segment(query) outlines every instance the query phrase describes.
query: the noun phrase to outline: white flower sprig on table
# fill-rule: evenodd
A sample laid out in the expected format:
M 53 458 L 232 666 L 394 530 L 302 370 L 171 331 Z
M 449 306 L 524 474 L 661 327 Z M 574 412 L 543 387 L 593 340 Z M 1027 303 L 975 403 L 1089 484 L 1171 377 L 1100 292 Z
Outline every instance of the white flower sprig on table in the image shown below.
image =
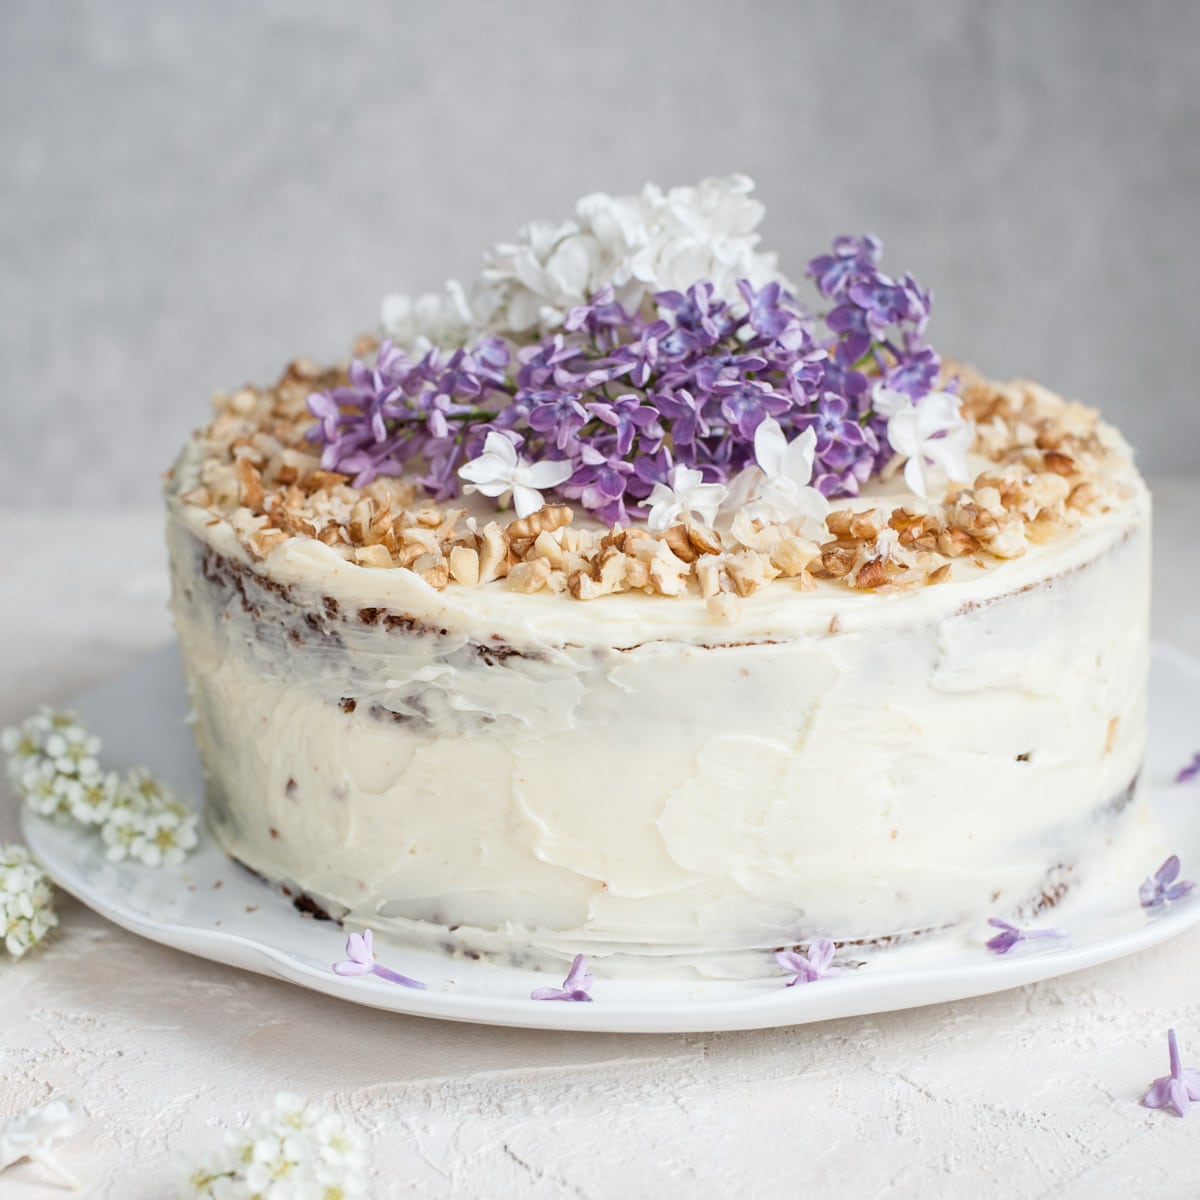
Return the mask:
M 226 1132 L 226 1153 L 218 1164 L 201 1166 L 190 1175 L 184 1195 L 194 1200 L 354 1200 L 367 1195 L 363 1172 L 365 1168 L 365 1140 L 358 1129 L 333 1112 L 289 1094 L 279 1094 L 273 1106 L 246 1128 Z
M 25 1158 L 38 1163 L 56 1175 L 63 1184 L 73 1189 L 82 1187 L 81 1182 L 57 1160 L 49 1148 L 52 1142 L 77 1135 L 82 1126 L 83 1112 L 76 1102 L 57 1096 L 45 1104 L 30 1108 L 0 1123 L 0 1173 Z
M 53 907 L 53 893 L 46 876 L 24 847 L 15 845 L 0 845 L 0 945 L 14 958 L 22 957 L 28 950 L 41 941 L 59 922 Z
M 10 781 L 32 812 L 98 829 L 109 859 L 116 862 L 129 857 L 148 866 L 177 865 L 198 842 L 196 815 L 179 802 L 168 787 L 143 768 L 136 768 L 122 777 L 100 766 L 101 739 L 88 733 L 76 713 L 43 710 L 0 735 L 0 746 L 8 756 L 7 773 Z

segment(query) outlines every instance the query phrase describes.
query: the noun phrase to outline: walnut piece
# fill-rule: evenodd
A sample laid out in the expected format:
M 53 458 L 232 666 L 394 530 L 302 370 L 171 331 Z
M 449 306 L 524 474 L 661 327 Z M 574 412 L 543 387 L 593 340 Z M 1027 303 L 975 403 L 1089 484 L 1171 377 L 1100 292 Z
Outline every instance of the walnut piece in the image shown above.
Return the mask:
M 547 586 L 552 570 L 550 563 L 546 559 L 537 558 L 518 563 L 508 570 L 507 585 L 511 590 L 524 594 L 530 594 L 541 590 Z
M 545 505 L 529 516 L 510 522 L 505 531 L 511 541 L 526 538 L 534 538 L 543 533 L 552 533 L 571 524 L 574 515 L 572 509 L 566 505 Z

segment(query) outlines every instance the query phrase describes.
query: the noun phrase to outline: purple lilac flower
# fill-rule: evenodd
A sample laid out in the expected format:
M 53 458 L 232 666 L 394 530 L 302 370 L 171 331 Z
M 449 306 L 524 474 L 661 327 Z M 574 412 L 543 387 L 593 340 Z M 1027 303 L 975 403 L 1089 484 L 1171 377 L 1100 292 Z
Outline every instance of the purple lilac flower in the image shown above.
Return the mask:
M 1152 878 L 1147 878 L 1139 888 L 1139 902 L 1143 908 L 1159 908 L 1169 901 L 1174 901 L 1187 896 L 1193 891 L 1195 884 L 1191 881 L 1176 881 L 1181 868 L 1180 859 L 1175 854 L 1166 859 Z
M 567 332 L 585 331 L 594 337 L 601 337 L 606 330 L 617 330 L 629 324 L 631 317 L 614 298 L 614 288 L 610 285 L 605 285 L 584 304 L 571 309 L 564 318 L 563 327 Z
M 833 309 L 822 318 L 812 315 L 776 282 L 757 289 L 743 279 L 737 309 L 716 297 L 710 281 L 655 296 L 657 314 L 624 311 L 609 286 L 570 312 L 559 332 L 514 350 L 494 337 L 448 352 L 435 348 L 416 360 L 390 342 L 383 343 L 373 360 L 352 363 L 346 384 L 308 398 L 314 421 L 307 438 L 321 448 L 322 466 L 351 476 L 358 487 L 379 475 L 412 471 L 430 494 L 444 500 L 461 489 L 459 470 L 480 455 L 489 432 L 504 432 L 527 463 L 563 462 L 571 472 L 551 490 L 611 522 L 645 515 L 641 504 L 675 464 L 701 471 L 706 482 L 725 482 L 754 461 L 753 434 L 766 416 L 776 419 L 789 437 L 811 426 L 819 437 L 814 482 L 827 496 L 852 495 L 891 458 L 884 419 L 871 410 L 870 389 L 877 379 L 919 401 L 935 384 L 941 361 L 922 339 L 930 298 L 909 276 L 896 280 L 879 271 L 880 243 L 870 237 L 836 239 L 832 254 L 813 260 L 808 270 Z
M 589 413 L 614 429 L 616 434 L 616 453 L 623 458 L 628 456 L 636 437 L 645 453 L 653 454 L 661 444 L 663 436 L 663 428 L 659 420 L 659 413 L 653 405 L 644 402 L 641 396 L 629 393 L 609 403 L 595 402 L 588 405 Z
M 808 274 L 814 279 L 821 294 L 827 298 L 834 298 L 842 294 L 853 278 L 869 275 L 876 269 L 881 255 L 882 247 L 880 241 L 869 234 L 859 238 L 840 236 L 833 242 L 833 254 L 816 257 L 808 264 Z
M 799 415 L 794 422 L 801 429 L 811 426 L 817 435 L 816 461 L 828 471 L 843 471 L 859 457 L 858 451 L 866 443 L 866 434 L 845 398 L 834 393 L 826 393 L 816 413 Z
M 719 398 L 720 411 L 743 441 L 752 442 L 755 431 L 764 418 L 780 416 L 791 407 L 792 401 L 787 394 L 777 391 L 765 382 L 753 379 L 718 382 L 712 391 Z
M 577 443 L 577 435 L 588 422 L 589 414 L 582 404 L 584 392 L 545 389 L 527 394 L 525 400 L 528 414 L 526 418 L 531 429 L 543 435 L 548 444 L 552 444 L 560 451 L 570 453 Z
M 941 361 L 930 347 L 925 346 L 896 360 L 894 364 L 884 369 L 884 387 L 903 393 L 916 400 L 928 394 L 935 389 Z
M 808 983 L 835 976 L 841 973 L 841 968 L 832 965 L 836 947 L 834 942 L 827 938 L 820 938 L 811 943 L 806 954 L 788 950 L 775 952 L 776 962 L 786 970 L 793 973 L 793 977 L 786 986 L 791 987 L 798 983 Z
M 718 345 L 736 331 L 737 325 L 725 301 L 713 300 L 713 287 L 709 281 L 702 280 L 688 289 L 686 294 L 673 291 L 657 293 L 654 298 L 659 310 L 670 313 L 675 330 L 664 339 L 664 349 L 670 354 L 691 351 L 704 351 Z
M 1200 776 L 1200 752 L 1197 752 L 1190 763 L 1179 771 L 1175 777 L 1174 782 L 1177 784 L 1187 783 Z
M 632 385 L 644 389 L 666 358 L 662 342 L 671 331 L 669 323 L 663 320 L 656 320 L 636 331 L 636 337 L 615 349 L 611 358 Z
M 531 1000 L 556 1000 L 580 1002 L 590 1002 L 594 999 L 589 993 L 595 979 L 587 969 L 586 958 L 582 953 L 575 957 L 561 987 L 536 988 L 531 994 Z
M 1185 1116 L 1192 1102 L 1200 1100 L 1200 1071 L 1192 1068 L 1182 1068 L 1178 1052 L 1175 1029 L 1168 1029 L 1168 1045 L 1170 1070 L 1168 1075 L 1155 1080 L 1141 1100 L 1145 1107 L 1157 1109 L 1165 1108 L 1181 1117 Z
M 786 330 L 797 322 L 796 312 L 785 305 L 793 299 L 777 282 L 771 282 L 756 291 L 748 280 L 741 280 L 737 286 L 748 308 L 748 319 L 753 330 L 763 338 L 776 339 Z
M 373 933 L 368 929 L 361 934 L 353 933 L 349 935 L 346 945 L 346 960 L 333 965 L 333 972 L 343 976 L 375 975 L 380 978 L 406 987 L 424 990 L 428 985 L 398 973 L 376 962 L 373 950 Z
M 1023 930 L 1016 926 L 997 918 L 989 918 L 987 923 L 991 926 L 1000 929 L 1000 933 L 987 940 L 986 947 L 998 954 L 1007 953 L 1017 944 L 1023 941 L 1047 938 L 1060 938 L 1068 936 L 1066 931 L 1057 929 L 1035 930 Z
M 857 363 L 870 349 L 874 335 L 866 309 L 858 304 L 848 302 L 840 304 L 831 311 L 826 318 L 826 323 L 833 332 L 839 336 L 845 348 L 845 357 Z

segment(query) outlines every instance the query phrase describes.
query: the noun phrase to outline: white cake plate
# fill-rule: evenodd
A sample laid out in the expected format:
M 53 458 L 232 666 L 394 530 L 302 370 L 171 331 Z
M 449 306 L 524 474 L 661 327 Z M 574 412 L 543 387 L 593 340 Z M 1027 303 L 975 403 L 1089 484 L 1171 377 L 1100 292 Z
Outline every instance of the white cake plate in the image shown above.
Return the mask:
M 29 846 L 56 883 L 109 920 L 139 935 L 197 956 L 291 982 L 347 1001 L 402 1013 L 478 1023 L 553 1029 L 625 1032 L 715 1031 L 780 1026 L 912 1007 L 996 992 L 1103 963 L 1171 938 L 1200 920 L 1200 894 L 1153 913 L 1139 908 L 1136 888 L 1162 861 L 1130 862 L 1125 882 L 1068 915 L 1065 905 L 1038 924 L 1069 927 L 1068 939 L 1024 942 L 1002 957 L 985 950 L 986 926 L 965 937 L 932 938 L 874 955 L 861 968 L 814 983 L 786 988 L 784 974 L 752 981 L 607 980 L 598 961 L 592 1004 L 531 1000 L 530 990 L 561 982 L 537 971 L 456 959 L 377 943 L 379 962 L 428 984 L 424 992 L 369 977 L 340 977 L 330 967 L 344 957 L 345 935 L 335 924 L 302 917 L 283 894 L 231 863 L 205 831 L 198 849 L 179 868 L 159 869 L 107 861 L 99 837 L 25 812 L 22 827 Z M 76 702 L 90 728 L 104 739 L 104 764 L 117 768 L 144 763 L 197 805 L 204 792 L 200 767 L 186 722 L 186 703 L 178 654 L 172 646 Z M 1153 811 L 1162 828 L 1164 848 L 1181 856 L 1185 876 L 1200 879 L 1200 784 L 1172 785 L 1172 777 L 1200 746 L 1200 665 L 1172 648 L 1158 646 L 1152 659 L 1149 767 Z

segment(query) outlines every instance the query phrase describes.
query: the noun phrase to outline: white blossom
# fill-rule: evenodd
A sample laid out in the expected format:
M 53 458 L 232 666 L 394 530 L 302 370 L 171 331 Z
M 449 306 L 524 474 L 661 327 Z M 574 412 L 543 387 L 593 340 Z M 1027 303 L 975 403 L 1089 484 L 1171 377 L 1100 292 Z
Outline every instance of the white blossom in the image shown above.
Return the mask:
M 111 813 L 117 798 L 120 786 L 118 775 L 114 772 L 99 773 L 85 781 L 73 780 L 67 781 L 73 785 L 65 798 L 64 812 L 81 825 L 103 825 Z
M 73 724 L 62 728 L 54 729 L 46 738 L 43 744 L 42 752 L 53 764 L 55 770 L 61 775 L 87 780 L 98 776 L 100 772 L 98 757 L 101 745 L 100 738 L 89 734 L 80 724 Z
M 381 321 L 384 331 L 395 343 L 416 354 L 422 355 L 432 346 L 453 346 L 463 344 L 470 336 L 474 323 L 473 313 L 462 285 L 450 279 L 441 293 L 425 293 L 414 298 L 396 294 L 386 296 L 382 302 Z
M 521 228 L 515 242 L 497 244 L 484 255 L 484 265 L 472 295 L 476 320 L 488 331 L 516 335 L 553 329 L 560 325 L 567 311 L 597 290 L 605 251 L 594 234 L 575 220 L 559 223 L 532 221 Z
M 108 858 L 114 861 L 130 858 L 149 866 L 176 866 L 198 842 L 198 817 L 178 801 L 169 787 L 141 766 L 121 777 L 100 767 L 101 739 L 88 733 L 75 713 L 43 710 L 0 735 L 0 746 L 8 756 L 8 775 L 29 810 L 42 816 L 70 820 L 99 831 Z
M 41 757 L 33 761 L 24 771 L 16 782 L 17 789 L 30 810 L 42 816 L 65 815 L 69 813 L 81 789 L 78 779 L 58 774 L 51 759 Z
M 972 441 L 971 425 L 962 415 L 960 398 L 952 393 L 944 392 L 929 393 L 917 405 L 906 395 L 877 384 L 872 392 L 873 408 L 888 418 L 887 438 L 894 451 L 906 460 L 904 476 L 909 489 L 921 498 L 927 498 L 926 471 L 929 465 L 939 467 L 952 482 L 967 482 L 970 477 L 966 456 Z
M 727 487 L 718 483 L 705 483 L 702 472 L 677 463 L 671 470 L 666 483 L 656 483 L 645 503 L 649 506 L 647 528 L 657 531 L 664 530 L 686 515 L 696 515 L 706 524 L 711 526 L 715 521 L 717 511 L 727 494 Z
M 190 1175 L 188 1195 L 199 1200 L 354 1200 L 367 1195 L 363 1173 L 366 1164 L 365 1143 L 362 1134 L 340 1116 L 315 1103 L 306 1103 L 292 1095 L 279 1095 L 274 1106 L 245 1129 L 229 1131 L 225 1138 L 225 1151 L 218 1162 L 198 1168 Z
M 112 862 L 129 858 L 151 867 L 177 865 L 198 842 L 197 818 L 175 799 L 170 789 L 143 768 L 136 768 L 120 783 L 109 814 L 101 829 L 101 836 L 107 848 L 106 855 Z
M 701 278 L 712 280 L 715 297 L 742 306 L 736 283 L 744 277 L 757 287 L 781 277 L 774 255 L 757 251 L 763 206 L 751 196 L 754 184 L 747 176 L 735 175 L 666 190 L 649 183 L 637 194 L 616 196 L 596 192 L 578 200 L 573 217 L 563 221 L 532 221 L 521 228 L 514 240 L 497 244 L 485 253 L 481 273 L 466 291 L 453 281 L 444 292 L 417 297 L 390 296 L 384 301 L 383 326 L 388 335 L 406 347 L 423 351 L 430 344 L 460 344 L 473 336 L 492 334 L 521 339 L 558 329 L 568 311 L 610 284 L 616 299 L 627 311 L 652 311 L 652 296 L 661 290 L 685 290 Z
M 20 958 L 59 923 L 53 907 L 53 894 L 47 877 L 23 846 L 0 845 L 0 942 L 12 957 Z
M 789 443 L 780 425 L 775 419 L 767 417 L 756 427 L 754 439 L 755 459 L 760 476 L 752 488 L 753 502 L 749 507 L 752 515 L 779 522 L 797 519 L 822 522 L 829 511 L 829 503 L 819 490 L 810 486 L 815 458 L 816 436 L 814 429 L 807 428 Z
M 98 771 L 99 739 L 89 735 L 74 711 L 57 712 L 44 707 L 16 727 L 7 728 L 0 735 L 0 747 L 6 755 L 8 779 L 21 791 L 21 781 L 31 769 L 40 768 L 50 761 L 55 772 L 76 776 L 89 776 Z
M 106 848 L 106 856 L 110 861 L 119 862 L 134 854 L 134 846 L 144 841 L 145 826 L 145 813 L 140 809 L 128 804 L 115 806 L 101 829 L 101 836 Z
M 693 187 L 676 187 L 664 194 L 652 184 L 642 191 L 647 233 L 644 243 L 635 249 L 630 266 L 631 274 L 645 285 L 647 295 L 663 289 L 684 291 L 701 277 L 712 281 L 716 297 L 737 302 L 737 281 L 746 277 L 757 287 L 779 277 L 773 255 L 760 254 L 755 249 L 760 239 L 755 231 L 764 216 L 764 205 L 751 198 L 754 182 L 742 174 L 720 179 L 708 179 Z
M 574 470 L 568 461 L 543 461 L 532 464 L 519 457 L 513 443 L 501 433 L 492 431 L 487 434 L 482 454 L 462 466 L 457 473 L 468 482 L 463 493 L 477 492 L 491 498 L 499 498 L 511 491 L 516 515 L 523 518 L 537 511 L 544 504 L 541 492 L 566 482 Z
M 82 1128 L 83 1110 L 73 1101 L 60 1097 L 56 1097 L 44 1104 L 27 1109 L 0 1124 L 0 1172 L 17 1162 L 26 1158 L 36 1162 L 53 1172 L 65 1186 L 77 1189 L 83 1186 L 81 1182 L 55 1158 L 50 1148 L 54 1141 L 75 1136 Z

